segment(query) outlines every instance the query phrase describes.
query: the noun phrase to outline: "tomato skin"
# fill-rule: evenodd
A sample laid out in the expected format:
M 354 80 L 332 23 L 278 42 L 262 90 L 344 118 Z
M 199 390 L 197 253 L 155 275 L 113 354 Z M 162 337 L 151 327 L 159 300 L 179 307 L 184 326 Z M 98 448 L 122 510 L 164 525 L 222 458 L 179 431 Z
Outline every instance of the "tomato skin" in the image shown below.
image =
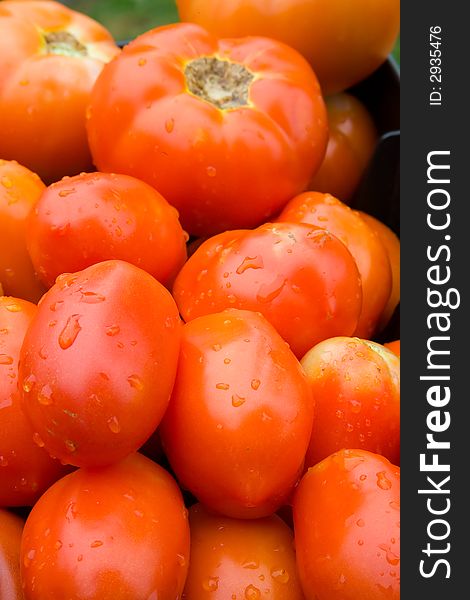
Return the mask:
M 20 547 L 24 521 L 18 516 L 4 509 L 0 508 L 0 598 L 3 600 L 23 600 L 23 595 L 20 576 Z
M 92 163 L 85 130 L 85 115 L 91 89 L 104 64 L 120 51 L 109 32 L 98 23 L 85 15 L 71 10 L 59 2 L 35 0 L 17 2 L 6 0 L 0 4 L 0 68 L 2 72 L 2 88 L 0 94 L 0 111 L 2 115 L 2 135 L 0 139 L 0 156 L 7 159 L 15 159 L 39 174 L 47 184 L 65 175 L 71 175 L 90 168 Z M 61 42 L 55 45 L 47 42 L 48 36 L 57 34 L 62 35 L 71 35 L 73 41 L 60 50 Z
M 361 277 L 362 285 L 362 306 L 359 320 L 353 335 L 365 338 L 372 338 L 378 327 L 379 322 L 390 297 L 392 286 L 392 272 L 387 251 L 376 231 L 370 228 L 358 213 L 330 194 L 314 192 L 305 192 L 292 199 L 286 206 L 278 218 L 279 222 L 307 223 L 327 230 L 341 240 L 348 248 L 355 260 Z
M 62 273 L 79 271 L 93 264 L 109 259 L 121 259 L 136 265 L 148 272 L 165 285 L 170 285 L 186 259 L 185 237 L 176 212 L 158 192 L 145 183 L 126 175 L 99 173 L 84 173 L 77 176 L 65 178 L 47 188 L 30 214 L 28 222 L 28 250 L 36 270 L 48 287 L 52 286 L 57 276 Z
M 229 229 L 258 226 L 279 210 L 288 199 L 305 188 L 324 156 L 327 142 L 326 110 L 315 75 L 307 63 L 297 52 L 277 41 L 261 38 L 219 40 L 197 25 L 179 23 L 155 29 L 140 36 L 124 48 L 120 56 L 105 67 L 94 88 L 87 122 L 90 145 L 95 163 L 100 170 L 131 174 L 151 184 L 179 211 L 183 228 L 195 236 L 211 235 Z M 253 74 L 245 104 L 220 107 L 192 92 L 189 71 L 195 60 L 216 60 L 220 66 L 235 63 Z M 200 80 L 207 81 L 207 73 Z
M 37 306 L 27 301 L 10 297 L 0 296 L 0 474 L 0 506 L 7 507 L 32 505 L 43 492 L 55 481 L 69 470 L 53 459 L 33 442 L 33 431 L 22 410 L 17 384 L 18 359 L 26 330 L 37 312 Z
M 310 469 L 298 486 L 293 502 L 296 548 L 299 573 L 306 599 L 331 600 L 381 600 L 386 599 L 398 600 L 400 596 L 399 566 L 400 558 L 400 469 L 381 456 L 362 450 L 341 450 Z
M 281 40 L 301 52 L 309 61 L 318 76 L 325 94 L 330 94 L 342 91 L 368 76 L 384 61 L 392 50 L 399 31 L 400 19 L 400 0 L 381 0 L 377 3 L 366 0 L 357 0 L 353 3 L 347 0 L 275 0 L 268 2 L 257 0 L 176 0 L 181 20 L 197 23 L 207 28 L 216 35 L 228 37 L 233 36 L 262 35 Z
M 372 117 L 362 102 L 354 96 L 346 92 L 342 92 L 325 98 L 328 116 L 329 134 L 328 144 L 324 159 L 320 167 L 310 182 L 309 189 L 330 194 L 349 204 L 371 159 L 378 140 L 378 133 Z
M 400 272 L 401 268 L 400 255 L 400 241 L 397 235 L 385 224 L 371 215 L 361 211 L 357 211 L 360 216 L 367 224 L 371 229 L 375 231 L 387 251 L 392 271 L 392 287 L 391 294 L 379 321 L 379 330 L 383 330 L 390 320 L 400 301 Z
M 388 342 L 384 343 L 384 346 L 389 350 L 393 352 L 399 357 L 400 357 L 400 340 L 398 339 L 399 340 L 395 340 Z
M 215 236 L 201 245 L 185 264 L 175 280 L 173 294 L 185 321 L 230 307 L 261 312 L 289 344 L 295 355 L 300 358 L 317 342 L 335 335 L 351 335 L 357 326 L 362 300 L 362 286 L 356 264 L 349 251 L 337 238 L 326 231 L 310 225 L 294 223 L 269 223 L 252 230 L 229 231 Z
M 33 508 L 26 522 L 21 547 L 21 573 L 25 588 L 25 600 L 76 598 L 82 600 L 134 600 L 154 597 L 163 600 L 174 600 L 181 595 L 188 567 L 189 547 L 189 525 L 181 493 L 172 477 L 163 469 L 148 459 L 138 454 L 133 454 L 120 462 L 105 468 L 90 470 L 80 469 L 58 481 L 40 499 Z
M 306 457 L 306 466 L 312 466 L 334 452 L 344 448 L 361 448 L 384 456 L 394 464 L 400 463 L 400 359 L 382 345 L 358 338 L 336 337 L 322 342 L 311 349 L 303 358 L 301 363 L 306 373 L 316 404 L 315 418 L 310 442 Z
M 45 291 L 44 287 L 37 279 L 26 246 L 26 219 L 45 188 L 38 175 L 15 161 L 7 161 L 0 158 L 0 280 L 3 290 L 3 294 L 25 299 L 36 303 Z
M 27 332 L 20 356 L 19 383 L 22 393 L 25 413 L 48 452 L 65 462 L 78 466 L 100 466 L 116 461 L 139 448 L 156 428 L 167 406 L 173 385 L 179 348 L 181 324 L 176 305 L 169 292 L 158 282 L 143 270 L 123 261 L 104 261 L 74 274 L 64 274 L 44 296 L 37 314 Z
M 182 600 L 226 600 L 232 598 L 262 598 L 261 594 L 273 600 L 304 600 L 298 579 L 292 532 L 280 518 L 274 515 L 258 520 L 247 520 L 233 519 L 212 514 L 199 503 L 190 507 L 189 516 L 191 535 L 191 556 L 189 569 Z
M 299 477 L 311 432 L 314 406 L 304 374 L 298 361 L 271 325 L 258 313 L 230 309 L 219 313 L 204 316 L 194 320 L 184 326 L 177 376 L 171 400 L 159 429 L 165 453 L 180 483 L 208 507 L 220 513 L 236 518 L 256 518 L 270 515 L 285 502 Z

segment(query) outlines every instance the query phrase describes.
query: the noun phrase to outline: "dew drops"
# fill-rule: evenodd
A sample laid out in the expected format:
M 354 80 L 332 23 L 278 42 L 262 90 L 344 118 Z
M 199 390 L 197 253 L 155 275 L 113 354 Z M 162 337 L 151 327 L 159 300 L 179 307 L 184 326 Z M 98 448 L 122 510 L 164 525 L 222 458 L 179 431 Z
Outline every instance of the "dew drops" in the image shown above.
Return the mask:
M 70 188 L 68 189 L 64 189 L 58 192 L 59 197 L 66 197 L 77 192 L 75 188 Z
M 384 471 L 383 471 L 376 473 L 377 477 L 377 486 L 381 489 L 385 490 L 389 490 L 392 486 L 391 482 L 387 477 Z
M 360 401 L 353 399 L 352 398 L 349 402 L 351 410 L 353 413 L 358 414 L 361 410 L 362 406 Z
M 361 518 L 356 521 L 356 525 L 359 527 L 364 527 L 365 525 L 365 521 Z
M 271 283 L 267 284 L 262 284 L 259 289 L 257 296 L 257 301 L 264 303 L 268 303 L 273 301 L 279 296 L 283 289 L 285 285 L 287 280 L 280 275 L 278 275 Z
M 397 501 L 391 501 L 389 504 L 390 507 L 396 510 L 400 510 L 400 503 Z
M 106 328 L 106 335 L 112 337 L 119 334 L 120 332 L 120 327 L 117 325 L 113 325 Z
M 128 376 L 127 380 L 131 387 L 139 391 L 143 390 L 144 386 L 142 381 L 140 377 L 135 374 Z
M 63 543 L 59 540 L 57 540 L 54 545 L 54 547 L 57 551 L 61 549 L 63 545 Z
M 100 540 L 94 540 L 90 545 L 91 548 L 95 548 L 99 547 L 103 545 L 103 542 Z
M 71 440 L 67 439 L 64 443 L 67 451 L 70 453 L 74 453 L 77 449 L 77 447 L 76 443 Z
M 80 301 L 81 302 L 89 304 L 95 304 L 103 302 L 106 300 L 106 297 L 101 294 L 95 292 L 89 291 L 85 291 L 87 292 L 81 292 L 81 296 Z
M 58 341 L 61 348 L 65 350 L 71 347 L 75 341 L 79 333 L 82 329 L 79 322 L 80 316 L 81 315 L 75 314 L 70 316 L 67 320 L 66 324 L 62 330 L 59 336 Z
M 381 544 L 380 543 L 379 548 L 385 552 L 386 559 L 389 564 L 393 566 L 395 566 L 399 564 L 400 560 L 399 556 L 393 552 L 389 546 L 385 544 Z
M 365 474 L 361 474 L 359 478 L 361 482 L 362 481 L 365 481 L 367 479 L 367 475 Z
M 43 448 L 45 444 L 44 443 L 38 432 L 34 432 L 32 437 L 33 441 L 38 447 Z
M 239 407 L 243 405 L 245 403 L 246 399 L 246 398 L 243 397 L 236 394 L 233 394 L 231 400 L 233 408 L 234 407 Z
M 262 257 L 258 256 L 250 257 L 252 256 L 246 256 L 242 262 L 236 270 L 236 274 L 242 274 L 248 269 L 260 269 L 264 266 Z
M 359 546 L 365 545 L 364 544 L 364 540 L 360 539 L 359 539 L 357 543 Z
M 259 562 L 254 560 L 250 560 L 252 561 L 247 561 L 242 564 L 242 567 L 246 569 L 255 569 L 259 568 Z
M 282 568 L 274 570 L 270 572 L 273 579 L 280 583 L 287 584 L 290 578 L 288 571 Z
M 27 568 L 31 565 L 31 563 L 35 557 L 36 552 L 35 549 L 30 549 L 25 555 L 23 561 L 24 566 Z
M 148 61 L 144 58 L 139 58 L 138 63 L 137 63 L 139 67 L 145 66 L 147 62 Z
M 0 354 L 0 365 L 10 365 L 14 362 L 12 357 L 8 355 L 4 354 Z
M 49 406 L 53 404 L 52 394 L 52 390 L 50 386 L 47 384 L 42 387 L 37 396 L 37 402 L 43 406 Z
M 177 559 L 177 563 L 182 567 L 184 567 L 186 564 L 186 559 L 184 555 L 182 554 L 177 554 L 176 559 Z
M 7 467 L 9 465 L 9 461 L 8 460 L 5 456 L 1 455 L 0 456 L 0 467 Z
M 175 122 L 173 118 L 169 119 L 165 122 L 165 129 L 167 132 L 168 133 L 172 133 L 174 129 Z
M 218 584 L 219 578 L 217 577 L 209 577 L 208 579 L 203 581 L 202 586 L 204 590 L 209 592 L 216 591 L 218 588 Z
M 77 557 L 77 561 L 80 562 L 83 560 L 83 555 L 81 554 L 80 553 Z
M 337 409 L 339 410 L 336 410 L 335 414 L 338 419 L 343 419 L 344 417 L 344 411 Z
M 25 393 L 30 393 L 33 388 L 35 384 L 36 380 L 36 377 L 32 374 L 31 374 L 25 378 L 22 385 L 22 388 Z
M 231 363 L 231 359 L 229 358 L 225 358 L 224 360 L 224 364 L 228 365 L 229 364 Z
M 216 168 L 212 166 L 208 166 L 206 170 L 207 175 L 212 178 L 216 176 L 217 172 Z
M 256 587 L 254 585 L 250 584 L 245 590 L 245 594 L 244 595 L 246 600 L 258 600 L 261 598 L 261 594 L 260 590 Z
M 347 423 L 346 426 L 346 431 L 350 433 L 354 430 L 354 426 L 351 423 Z
M 39 357 L 44 360 L 46 360 L 48 357 L 48 353 L 45 346 L 42 346 L 38 352 Z
M 116 434 L 120 433 L 121 429 L 121 426 L 116 416 L 113 416 L 108 419 L 107 424 L 109 429 L 112 433 Z
M 217 352 L 221 350 L 221 345 L 219 344 L 214 344 L 212 347 L 213 350 Z
M 226 383 L 217 383 L 215 387 L 216 387 L 216 389 L 227 391 L 230 387 L 230 385 Z
M 251 382 L 251 388 L 256 391 L 260 386 L 261 383 L 259 379 L 252 379 Z
M 5 189 L 10 189 L 13 187 L 13 183 L 11 179 L 10 178 L 6 176 L 2 176 L 0 179 L 0 181 L 3 187 L 7 188 Z

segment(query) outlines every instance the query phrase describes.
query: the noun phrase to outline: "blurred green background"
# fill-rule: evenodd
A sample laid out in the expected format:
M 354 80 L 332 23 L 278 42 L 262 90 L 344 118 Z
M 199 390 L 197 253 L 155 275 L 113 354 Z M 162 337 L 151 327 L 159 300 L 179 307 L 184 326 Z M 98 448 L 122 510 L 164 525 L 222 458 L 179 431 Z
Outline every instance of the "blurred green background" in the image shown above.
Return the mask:
M 178 15 L 175 0 L 74 0 L 62 2 L 72 8 L 88 14 L 106 26 L 117 40 L 123 41 L 131 39 L 137 35 L 158 25 L 178 21 Z M 393 53 L 398 63 L 400 62 L 400 44 L 399 39 Z

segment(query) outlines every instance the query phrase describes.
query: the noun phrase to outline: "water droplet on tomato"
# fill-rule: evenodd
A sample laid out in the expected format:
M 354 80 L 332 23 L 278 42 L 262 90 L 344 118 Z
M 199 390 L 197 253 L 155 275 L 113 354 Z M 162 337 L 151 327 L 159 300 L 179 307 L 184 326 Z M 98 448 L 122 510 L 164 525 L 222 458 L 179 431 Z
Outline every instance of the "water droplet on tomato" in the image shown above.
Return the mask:
M 256 391 L 260 386 L 261 383 L 260 380 L 256 379 L 252 379 L 251 382 L 251 388 Z
M 217 383 L 215 387 L 220 390 L 224 390 L 225 391 L 229 389 L 230 388 L 229 384 L 225 383 Z
M 138 375 L 135 374 L 131 375 L 127 378 L 128 383 L 135 389 L 139 391 L 143 390 L 144 386 L 142 381 L 140 377 Z
M 288 571 L 282 568 L 271 571 L 271 575 L 277 582 L 287 584 L 290 578 Z
M 79 333 L 82 329 L 79 322 L 80 316 L 81 315 L 75 314 L 69 317 L 64 327 L 59 335 L 58 341 L 61 348 L 65 350 L 71 347 L 75 341 Z
M 175 122 L 173 118 L 169 119 L 165 122 L 165 128 L 168 133 L 172 133 L 174 129 Z
M 13 364 L 14 361 L 12 357 L 8 355 L 4 354 L 0 354 L 0 365 L 9 365 Z
M 77 192 L 75 188 L 69 188 L 71 189 L 66 189 L 59 191 L 59 197 L 66 197 Z
M 261 594 L 260 590 L 256 587 L 254 585 L 250 584 L 245 590 L 245 599 L 248 600 L 258 600 L 261 598 Z
M 37 401 L 43 406 L 49 406 L 53 404 L 52 394 L 52 390 L 50 386 L 47 384 L 45 384 L 38 393 L 37 397 Z
M 204 590 L 209 592 L 216 591 L 218 588 L 218 584 L 219 578 L 217 577 L 209 577 L 208 579 L 203 581 L 202 586 Z
M 217 175 L 217 171 L 215 167 L 211 166 L 208 166 L 206 170 L 207 175 L 212 178 L 216 176 Z
M 383 471 L 376 473 L 377 477 L 377 486 L 380 488 L 384 490 L 388 490 L 392 487 L 392 483 L 391 482 L 387 477 L 384 471 Z
M 103 541 L 99 540 L 94 540 L 90 545 L 91 548 L 95 548 L 99 547 L 103 545 Z
M 285 278 L 279 275 L 269 284 L 264 284 L 260 286 L 257 296 L 257 301 L 264 303 L 268 303 L 273 301 L 279 296 L 283 289 L 287 281 Z
M 263 260 L 261 256 L 253 256 L 255 257 L 246 256 L 242 262 L 236 270 L 236 274 L 242 274 L 248 269 L 261 269 L 264 265 Z
M 232 406 L 234 407 L 238 407 L 242 406 L 245 402 L 246 400 L 247 399 L 236 394 L 233 394 L 232 397 Z
M 43 448 L 45 444 L 44 443 L 38 432 L 34 432 L 32 437 L 33 441 L 38 447 Z
M 80 301 L 81 302 L 89 304 L 93 304 L 100 303 L 106 300 L 106 297 L 101 294 L 91 291 L 87 291 L 85 292 L 81 292 L 81 296 Z
M 66 449 L 69 453 L 74 453 L 77 449 L 77 445 L 71 440 L 68 439 L 64 441 Z
M 121 432 L 121 427 L 119 422 L 116 416 L 112 416 L 107 422 L 109 430 L 113 433 L 117 434 Z
M 36 377 L 32 374 L 31 374 L 25 378 L 22 385 L 22 388 L 25 393 L 30 393 L 33 388 L 36 382 Z

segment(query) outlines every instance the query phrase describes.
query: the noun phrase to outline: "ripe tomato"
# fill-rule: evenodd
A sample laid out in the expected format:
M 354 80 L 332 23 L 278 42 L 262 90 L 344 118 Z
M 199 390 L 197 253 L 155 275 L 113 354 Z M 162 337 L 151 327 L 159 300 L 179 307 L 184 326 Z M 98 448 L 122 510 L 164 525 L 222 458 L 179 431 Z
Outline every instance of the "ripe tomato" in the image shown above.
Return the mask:
M 172 477 L 164 469 L 137 453 L 112 466 L 91 470 L 80 469 L 56 482 L 36 503 L 26 521 L 21 547 L 21 570 L 26 600 L 63 600 L 67 598 L 94 600 L 134 600 L 143 599 L 174 600 L 181 596 L 188 567 L 189 547 L 189 527 L 181 493 Z
M 129 176 L 100 173 L 84 173 L 73 177 L 68 177 L 48 187 L 31 213 L 29 218 L 27 244 L 35 269 L 48 287 L 52 286 L 57 276 L 65 272 L 74 272 L 108 259 L 121 259 L 136 265 L 148 272 L 165 285 L 170 285 L 186 259 L 186 249 L 184 233 L 179 222 L 177 213 L 156 190 L 141 181 Z
M 383 344 L 385 347 L 396 354 L 399 358 L 400 356 L 400 340 L 394 340 Z
M 359 99 L 348 93 L 342 92 L 326 98 L 329 130 L 329 137 L 325 157 L 319 169 L 310 182 L 309 189 L 321 192 L 329 193 L 346 203 L 350 201 L 371 159 L 378 140 L 378 133 L 371 115 Z
M 210 513 L 200 504 L 195 504 L 189 511 L 191 538 L 190 564 L 182 600 L 227 600 L 231 599 L 250 600 L 265 598 L 272 600 L 304 600 L 297 573 L 292 530 L 276 515 L 256 520 L 241 520 L 218 516 Z
M 379 321 L 379 330 L 383 330 L 390 320 L 394 312 L 400 301 L 400 241 L 397 235 L 386 225 L 371 215 L 358 210 L 358 213 L 371 229 L 375 231 L 386 250 L 388 255 L 392 271 L 392 287 L 389 299 Z
M 22 533 L 24 524 L 21 518 L 1 508 L 0 509 L 0 598 L 3 600 L 23 600 L 23 595 L 20 574 L 20 546 Z
M 307 375 L 316 404 L 316 411 L 312 434 L 306 458 L 306 466 L 314 465 L 330 454 L 343 448 L 361 448 L 383 455 L 396 465 L 400 463 L 400 361 L 396 355 L 377 343 L 356 338 L 336 337 L 322 342 L 310 350 L 304 357 L 301 362 Z
M 299 359 L 317 342 L 335 335 L 351 335 L 357 327 L 362 295 L 360 278 L 355 261 L 348 250 L 337 238 L 326 231 L 306 224 L 277 223 L 263 225 L 254 230 L 230 231 L 213 237 L 200 246 L 183 267 L 175 281 L 173 293 L 185 321 L 230 307 L 261 312 L 289 344 Z
M 167 406 L 175 377 L 181 327 L 177 307 L 169 292 L 148 273 L 124 261 L 104 261 L 74 274 L 64 274 L 45 295 L 27 332 L 20 356 L 19 385 L 23 391 L 24 409 L 33 426 L 37 438 L 51 455 L 76 466 L 94 466 L 108 464 L 120 459 L 139 448 L 156 428 Z
M 278 218 L 280 222 L 306 223 L 325 229 L 340 239 L 348 248 L 355 260 L 361 277 L 362 285 L 362 307 L 360 317 L 354 335 L 366 338 L 371 338 L 375 332 L 379 321 L 390 296 L 392 285 L 392 275 L 390 263 L 387 252 L 377 233 L 368 226 L 360 216 L 346 205 L 331 195 L 315 192 L 306 192 L 292 199 L 284 209 Z
M 399 564 L 400 558 L 400 469 L 381 456 L 362 450 L 341 450 L 310 469 L 301 482 L 295 494 L 293 506 L 297 560 L 301 582 L 307 600 L 372 600 L 386 598 L 392 600 L 398 600 L 400 596 Z
M 164 450 L 180 483 L 209 508 L 234 518 L 255 518 L 270 515 L 284 503 L 299 477 L 312 428 L 313 402 L 300 364 L 276 331 L 259 313 L 232 309 L 198 318 L 184 326 L 177 375 L 171 401 L 160 426 L 160 432 Z
M 22 410 L 17 384 L 18 359 L 26 330 L 37 312 L 37 306 L 24 300 L 1 296 L 0 301 L 0 506 L 21 506 L 32 505 L 43 492 L 56 480 L 69 471 L 57 461 L 53 460 L 46 452 L 35 444 L 33 438 L 33 431 Z
M 342 91 L 366 77 L 384 62 L 393 47 L 399 31 L 400 19 L 400 0 L 382 0 L 372 2 L 368 0 L 297 0 L 272 0 L 268 2 L 261 0 L 176 0 L 181 20 L 200 24 L 218 36 L 233 36 L 262 35 L 281 40 L 300 51 L 310 62 L 318 76 L 325 94 Z
M 191 234 L 201 236 L 239 227 L 252 227 L 264 222 L 294 195 L 304 190 L 324 156 L 327 140 L 326 110 L 315 75 L 304 59 L 296 52 L 277 41 L 261 38 L 219 40 L 198 26 L 180 23 L 155 29 L 140 36 L 128 45 L 117 59 L 108 64 L 99 78 L 93 91 L 88 122 L 88 133 L 94 161 L 100 170 L 131 174 L 151 184 L 179 211 L 183 227 Z
M 85 115 L 91 89 L 104 64 L 120 51 L 109 32 L 95 21 L 84 15 L 71 10 L 59 2 L 35 0 L 19 2 L 7 0 L 0 3 L 0 70 L 2 74 L 2 84 L 0 90 L 0 108 L 2 133 L 0 137 L 0 156 L 6 159 L 14 159 L 36 172 L 49 184 L 64 175 L 71 175 L 90 168 L 91 160 L 85 129 Z
M 25 229 L 26 218 L 46 187 L 38 175 L 14 161 L 8 161 L 0 159 L 0 281 L 2 285 L 4 294 L 37 302 L 45 290 L 36 278 L 32 264 L 26 248 Z

